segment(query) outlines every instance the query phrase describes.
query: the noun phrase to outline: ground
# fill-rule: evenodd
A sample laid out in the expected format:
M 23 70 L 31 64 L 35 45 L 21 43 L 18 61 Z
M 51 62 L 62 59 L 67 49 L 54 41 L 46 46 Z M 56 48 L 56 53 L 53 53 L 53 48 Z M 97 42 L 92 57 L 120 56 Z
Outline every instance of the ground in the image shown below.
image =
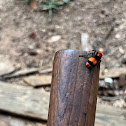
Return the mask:
M 14 64 L 22 68 L 29 67 L 38 67 L 41 65 L 43 66 L 51 64 L 52 66 L 52 59 L 56 51 L 60 49 L 79 49 L 81 45 L 81 33 L 88 33 L 90 38 L 89 39 L 89 44 L 92 45 L 95 40 L 102 40 L 107 46 L 107 50 L 108 54 L 104 55 L 102 68 L 108 68 L 122 65 L 121 64 L 121 61 L 125 53 L 126 48 L 125 35 L 125 24 L 126 26 L 125 19 L 126 21 L 125 8 L 126 2 L 122 0 L 118 1 L 114 0 L 109 0 L 105 1 L 101 0 L 96 1 L 84 1 L 80 0 L 76 1 L 72 1 L 70 5 L 67 5 L 57 12 L 53 14 L 53 18 L 52 23 L 48 23 L 48 13 L 44 12 L 35 12 L 22 0 L 6 0 L 0 2 L 0 43 L 1 43 L 0 50 L 1 55 L 7 56 L 11 61 Z M 59 34 L 62 38 L 55 42 L 46 41 L 51 37 Z M 31 50 L 37 52 L 37 55 L 31 57 Z M 108 33 L 114 24 L 114 29 L 106 39 Z M 37 36 L 33 39 L 29 37 L 32 32 Z
M 71 0 L 71 5 L 66 5 L 60 8 L 58 12 L 53 13 L 53 18 L 51 23 L 48 22 L 48 12 L 35 12 L 22 0 L 1 0 L 0 3 L 0 55 L 9 59 L 14 66 L 21 69 L 34 67 L 39 68 L 48 67 L 52 67 L 53 57 L 56 51 L 62 49 L 81 49 L 81 34 L 86 32 L 89 36 L 89 44 L 92 50 L 92 46 L 96 40 L 100 40 L 105 44 L 106 48 L 106 52 L 102 60 L 101 67 L 101 71 L 111 68 L 116 67 L 124 67 L 123 61 L 125 60 L 126 56 L 126 40 L 125 42 L 126 36 L 125 34 L 126 30 L 126 1 L 122 0 L 117 1 L 117 0 L 99 0 L 95 1 L 89 0 L 82 1 L 84 0 Z M 30 37 L 34 33 L 36 37 Z M 13 80 L 13 81 L 17 82 L 17 80 Z M 8 81 L 12 82 L 12 80 Z

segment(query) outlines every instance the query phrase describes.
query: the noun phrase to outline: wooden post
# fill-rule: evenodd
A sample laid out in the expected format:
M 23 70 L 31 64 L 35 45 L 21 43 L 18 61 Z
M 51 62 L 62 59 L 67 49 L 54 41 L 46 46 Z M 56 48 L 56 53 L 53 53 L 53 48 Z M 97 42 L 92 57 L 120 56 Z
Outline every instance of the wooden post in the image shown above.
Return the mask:
M 87 68 L 86 65 L 85 65 L 88 59 L 87 52 L 82 52 L 78 50 L 61 50 L 56 53 L 54 60 L 54 61 L 51 90 L 50 103 L 49 111 L 48 126 L 94 126 L 95 117 L 96 105 L 98 88 L 99 74 L 99 65 L 97 65 L 91 69 Z M 84 55 L 84 57 L 79 57 L 80 55 Z

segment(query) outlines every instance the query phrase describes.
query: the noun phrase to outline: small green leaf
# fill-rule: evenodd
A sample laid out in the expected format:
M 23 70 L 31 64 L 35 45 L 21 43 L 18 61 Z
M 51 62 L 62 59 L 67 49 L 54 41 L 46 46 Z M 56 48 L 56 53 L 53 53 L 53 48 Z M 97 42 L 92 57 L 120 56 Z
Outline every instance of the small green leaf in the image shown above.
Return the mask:
M 52 20 L 52 13 L 53 15 L 52 9 L 49 9 L 49 15 L 48 22 L 51 22 Z
M 41 10 L 49 10 L 49 6 L 45 4 L 46 5 L 39 5 L 38 9 Z
M 28 5 L 30 2 L 30 0 L 25 0 L 25 1 Z
M 63 0 L 64 3 L 69 4 L 70 4 L 70 0 Z
M 39 5 L 38 10 L 47 11 L 49 12 L 49 15 L 48 22 L 51 22 L 52 21 L 52 17 L 54 10 L 59 10 L 59 7 L 64 5 L 65 4 L 70 4 L 70 0 L 46 0 L 46 1 L 41 3 L 41 5 Z M 29 1 L 31 0 L 27 0 L 25 1 Z

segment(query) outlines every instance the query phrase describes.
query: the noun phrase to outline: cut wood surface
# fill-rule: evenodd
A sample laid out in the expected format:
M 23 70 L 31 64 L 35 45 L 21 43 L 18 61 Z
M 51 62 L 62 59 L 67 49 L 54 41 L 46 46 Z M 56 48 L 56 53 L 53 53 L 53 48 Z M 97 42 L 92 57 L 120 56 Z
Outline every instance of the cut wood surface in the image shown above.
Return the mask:
M 43 90 L 31 89 L 33 88 L 28 87 L 5 83 L 4 82 L 0 82 L 0 110 L 9 112 L 20 115 L 24 116 L 33 117 L 33 118 L 47 120 L 48 112 L 49 97 L 49 93 L 48 93 Z
M 61 50 L 56 53 L 54 60 L 53 72 L 52 79 L 51 89 L 50 102 L 49 115 L 48 122 L 48 126 L 94 126 L 95 115 L 96 107 L 96 102 L 98 89 L 99 73 L 99 64 L 94 67 L 90 69 L 86 67 L 86 63 L 88 59 L 88 55 L 89 56 L 87 52 L 82 52 L 78 50 Z
M 33 76 L 25 77 L 23 80 L 28 84 L 34 87 L 40 86 L 49 85 L 51 84 L 51 75 L 39 75 L 41 76 L 36 75 L 38 76 Z

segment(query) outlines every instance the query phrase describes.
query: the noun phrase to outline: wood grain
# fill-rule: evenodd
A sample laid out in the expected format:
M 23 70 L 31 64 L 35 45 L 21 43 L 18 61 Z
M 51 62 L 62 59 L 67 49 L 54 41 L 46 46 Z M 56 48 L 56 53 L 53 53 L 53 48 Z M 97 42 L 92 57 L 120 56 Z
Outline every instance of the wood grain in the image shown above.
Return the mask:
M 88 69 L 85 65 L 88 59 L 87 52 L 81 52 L 78 50 L 61 50 L 56 53 L 54 60 L 53 72 L 52 79 L 51 91 L 50 104 L 49 111 L 48 126 L 94 126 L 95 116 L 98 87 L 99 75 L 99 65 L 97 65 L 91 69 Z M 84 57 L 79 57 L 80 55 L 84 55 Z
M 124 109 L 116 108 L 113 106 L 106 105 L 102 104 L 97 104 L 96 115 L 95 126 L 126 126 L 126 110 Z
M 12 85 L 8 83 L 0 82 L 0 111 L 4 111 L 19 115 L 27 117 L 31 117 L 36 119 L 47 120 L 48 114 L 49 97 L 49 93 L 48 93 L 43 90 L 32 89 L 32 88 L 24 86 L 14 85 L 14 84 Z
M 3 114 L 0 113 L 0 126 L 47 126 L 45 122 L 40 121 L 38 122 L 34 120 L 35 121 L 31 120 L 26 119 L 13 116 L 9 115 Z

